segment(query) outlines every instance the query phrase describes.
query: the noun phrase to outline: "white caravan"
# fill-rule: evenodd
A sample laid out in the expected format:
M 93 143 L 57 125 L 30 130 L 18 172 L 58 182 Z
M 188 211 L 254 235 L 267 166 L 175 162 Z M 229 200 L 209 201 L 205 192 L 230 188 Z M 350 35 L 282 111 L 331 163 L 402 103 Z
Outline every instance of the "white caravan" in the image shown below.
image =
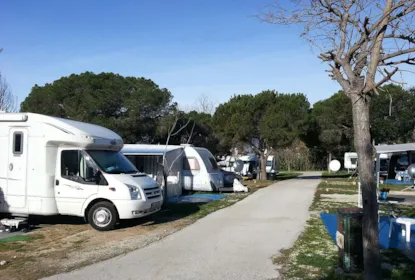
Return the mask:
M 192 145 L 184 145 L 184 149 L 185 155 L 183 162 L 183 186 L 185 190 L 204 191 L 218 191 L 219 189 L 224 187 L 223 174 L 220 169 L 214 157 L 209 150 L 205 148 L 195 147 Z
M 351 170 L 355 170 L 357 169 L 357 165 L 358 155 L 356 152 L 346 152 L 344 155 L 344 168 L 348 170 L 348 172 Z
M 159 185 L 152 179 L 141 173 L 119 152 L 123 146 L 123 141 L 117 134 L 105 128 L 90 124 L 31 113 L 0 113 L 0 212 L 9 213 L 15 216 L 42 215 L 50 215 L 63 214 L 83 217 L 97 230 L 111 230 L 119 219 L 129 219 L 141 217 L 154 213 L 160 210 L 162 203 L 162 198 Z
M 170 145 L 166 147 L 165 145 L 154 145 L 132 144 L 127 144 L 121 152 L 126 155 L 131 159 L 135 157 L 143 157 L 145 152 L 149 150 L 156 150 L 160 153 L 167 153 L 176 147 L 177 148 L 182 149 L 184 156 L 177 156 L 167 159 L 167 163 L 173 164 L 173 162 L 181 162 L 181 170 L 176 170 L 181 176 L 177 181 L 182 182 L 182 188 L 186 190 L 195 191 L 217 191 L 223 187 L 223 175 L 214 157 L 209 150 L 191 145 L 182 145 L 178 146 Z M 137 166 L 139 169 L 144 167 Z M 140 162 L 140 160 L 136 161 L 132 162 Z

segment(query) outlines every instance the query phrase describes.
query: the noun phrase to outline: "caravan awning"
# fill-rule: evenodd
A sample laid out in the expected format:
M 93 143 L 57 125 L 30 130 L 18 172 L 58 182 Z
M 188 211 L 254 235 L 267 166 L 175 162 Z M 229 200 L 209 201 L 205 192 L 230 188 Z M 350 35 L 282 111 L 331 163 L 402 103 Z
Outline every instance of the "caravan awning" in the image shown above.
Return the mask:
M 120 151 L 125 155 L 163 155 L 170 152 L 174 150 L 180 149 L 183 150 L 184 148 L 183 146 L 169 145 L 165 146 L 167 145 L 136 144 L 125 144 L 122 150 Z
M 375 146 L 375 149 L 377 154 L 388 153 L 393 153 L 411 151 L 415 151 L 415 143 L 406 143 L 404 144 L 383 145 L 379 145 Z

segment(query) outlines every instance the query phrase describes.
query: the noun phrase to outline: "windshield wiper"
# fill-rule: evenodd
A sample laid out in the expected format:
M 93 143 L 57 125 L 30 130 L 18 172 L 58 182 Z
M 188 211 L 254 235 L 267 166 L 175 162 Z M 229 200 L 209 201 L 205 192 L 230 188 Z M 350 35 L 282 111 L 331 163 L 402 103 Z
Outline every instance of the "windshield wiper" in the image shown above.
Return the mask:
M 108 171 L 105 173 L 112 174 L 120 174 L 124 172 L 116 171 Z
M 139 172 L 135 170 L 129 170 L 125 171 L 113 170 L 115 171 L 106 172 L 109 174 L 134 174 Z

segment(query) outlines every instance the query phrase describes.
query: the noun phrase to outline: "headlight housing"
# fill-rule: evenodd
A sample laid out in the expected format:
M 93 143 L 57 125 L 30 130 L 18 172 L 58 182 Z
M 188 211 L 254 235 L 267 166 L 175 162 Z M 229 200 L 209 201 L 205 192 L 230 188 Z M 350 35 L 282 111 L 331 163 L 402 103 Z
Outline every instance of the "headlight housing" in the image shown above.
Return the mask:
M 141 196 L 139 188 L 135 186 L 129 185 L 126 184 L 126 185 L 128 188 L 130 192 L 130 195 L 132 200 L 141 199 Z

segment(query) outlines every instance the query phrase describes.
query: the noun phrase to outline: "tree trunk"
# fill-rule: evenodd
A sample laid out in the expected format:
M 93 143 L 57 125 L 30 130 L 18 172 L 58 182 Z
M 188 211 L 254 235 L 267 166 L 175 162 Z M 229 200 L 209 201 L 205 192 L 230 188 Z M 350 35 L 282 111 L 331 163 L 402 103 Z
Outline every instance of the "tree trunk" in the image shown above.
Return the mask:
M 329 173 L 331 173 L 330 167 L 329 166 L 332 159 L 332 153 L 330 152 L 328 152 L 328 157 L 327 168 Z
M 265 180 L 267 179 L 266 166 L 267 158 L 264 152 L 261 152 L 260 157 L 260 174 L 261 172 L 260 177 L 261 180 Z
M 379 280 L 381 275 L 380 262 L 380 257 L 378 233 L 378 212 L 377 193 L 375 179 L 373 172 L 373 148 L 371 143 L 370 122 L 370 115 L 369 110 L 371 99 L 366 96 L 363 97 L 355 93 L 350 94 L 353 106 L 354 143 L 358 156 L 358 168 L 363 197 L 363 234 L 364 272 L 365 280 Z

